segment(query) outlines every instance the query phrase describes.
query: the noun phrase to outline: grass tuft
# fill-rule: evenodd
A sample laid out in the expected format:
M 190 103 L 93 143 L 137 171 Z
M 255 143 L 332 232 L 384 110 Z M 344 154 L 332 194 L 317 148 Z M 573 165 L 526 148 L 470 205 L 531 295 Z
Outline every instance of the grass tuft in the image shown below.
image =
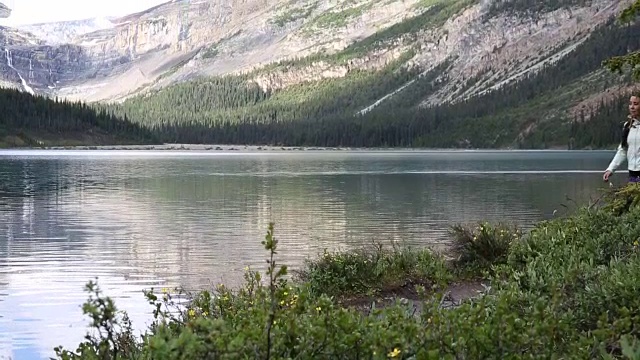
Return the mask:
M 522 236 L 522 232 L 516 227 L 503 224 L 498 224 L 494 225 L 486 222 L 481 222 L 474 227 L 459 225 L 452 226 L 451 232 L 453 244 L 453 250 L 457 255 L 455 262 L 458 268 L 474 268 L 483 270 L 487 270 L 492 266 L 496 264 L 501 264 L 506 262 L 509 250 L 514 241 L 520 240 Z
M 311 292 L 316 295 L 325 294 L 329 296 L 342 297 L 383 294 L 401 291 L 408 286 L 419 285 L 431 288 L 443 288 L 451 279 L 451 275 L 443 258 L 426 248 L 415 249 L 396 245 L 386 248 L 380 244 L 371 249 L 360 249 L 343 252 L 325 252 L 316 259 L 312 260 L 307 259 L 302 269 L 296 272 L 297 280 L 308 285 Z

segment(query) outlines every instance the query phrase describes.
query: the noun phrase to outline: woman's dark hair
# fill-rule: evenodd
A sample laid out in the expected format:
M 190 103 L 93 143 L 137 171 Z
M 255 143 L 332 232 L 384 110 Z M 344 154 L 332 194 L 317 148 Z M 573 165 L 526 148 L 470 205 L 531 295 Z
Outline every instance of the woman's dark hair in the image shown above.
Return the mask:
M 623 128 L 621 143 L 622 148 L 628 148 L 628 133 L 629 135 L 631 125 L 633 120 L 631 119 L 628 120 L 628 121 L 624 123 Z
M 624 149 L 628 148 L 628 135 L 630 131 L 630 129 L 634 121 L 634 119 L 629 114 L 628 120 L 624 123 L 623 128 L 623 130 L 621 140 L 621 145 Z M 635 92 L 630 95 L 634 97 L 640 98 L 640 92 Z

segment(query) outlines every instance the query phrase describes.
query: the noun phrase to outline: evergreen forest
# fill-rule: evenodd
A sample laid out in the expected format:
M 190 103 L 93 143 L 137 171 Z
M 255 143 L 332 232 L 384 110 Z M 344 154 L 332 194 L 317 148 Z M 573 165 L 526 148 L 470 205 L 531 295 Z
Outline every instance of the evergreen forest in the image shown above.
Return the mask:
M 158 139 L 152 131 L 136 123 L 129 121 L 126 116 L 121 118 L 109 113 L 105 109 L 100 110 L 80 102 L 72 102 L 33 95 L 13 89 L 0 89 L 0 106 L 2 110 L 0 125 L 0 145 L 5 147 L 28 146 L 93 145 L 138 144 L 151 143 L 157 143 Z
M 1 90 L 0 95 L 4 120 L 0 125 L 0 139 L 5 138 L 3 146 L 15 145 L 38 145 L 45 138 L 47 144 L 60 143 L 62 138 L 74 138 L 80 143 L 197 143 L 247 145 L 350 147 L 504 148 L 604 148 L 614 146 L 619 140 L 621 126 L 626 117 L 628 92 L 613 91 L 610 96 L 596 98 L 587 107 L 576 110 L 575 105 L 619 86 L 633 84 L 629 76 L 613 74 L 603 67 L 604 60 L 640 49 L 640 24 L 622 25 L 613 20 L 594 30 L 585 40 L 576 38 L 577 48 L 556 62 L 547 62 L 536 72 L 481 95 L 434 105 L 424 105 L 424 100 L 443 87 L 454 58 L 425 73 L 404 65 L 413 54 L 413 49 L 380 71 L 353 70 L 344 77 L 302 83 L 282 90 L 265 91 L 250 79 L 254 75 L 211 77 L 185 82 L 131 98 L 120 104 L 94 104 L 74 103 L 25 94 L 14 90 Z M 507 5 L 528 8 L 530 0 L 496 2 L 494 12 Z M 478 78 L 470 78 L 456 89 L 460 94 L 483 79 L 481 73 Z M 307 58 L 285 64 L 292 67 L 308 64 Z M 536 3 L 552 7 L 561 4 L 550 0 Z M 361 111 L 383 98 L 378 105 L 366 112 Z M 338 57 L 357 50 L 353 45 Z M 87 134 L 93 134 L 90 139 L 80 139 Z

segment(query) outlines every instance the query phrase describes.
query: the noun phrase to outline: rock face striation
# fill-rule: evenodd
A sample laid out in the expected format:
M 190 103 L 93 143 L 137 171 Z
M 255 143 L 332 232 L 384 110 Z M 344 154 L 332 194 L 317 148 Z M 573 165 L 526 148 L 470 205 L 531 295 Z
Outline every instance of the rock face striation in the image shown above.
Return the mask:
M 11 14 L 12 11 L 11 10 L 8 6 L 1 2 L 0 3 L 0 18 L 8 18 Z
M 356 0 L 346 1 L 324 0 L 174 0 L 141 12 L 118 18 L 95 19 L 23 26 L 18 28 L 0 27 L 0 86 L 13 87 L 39 94 L 86 101 L 120 101 L 130 96 L 198 77 L 236 73 L 249 73 L 263 89 L 280 89 L 307 81 L 325 78 L 339 78 L 356 69 L 379 69 L 400 58 L 409 66 L 427 71 L 446 61 L 452 61 L 451 71 L 442 80 L 447 84 L 426 100 L 425 104 L 441 103 L 475 95 L 515 80 L 560 59 L 588 37 L 595 28 L 616 16 L 632 0 L 596 0 L 567 2 L 575 5 L 539 10 L 535 12 L 493 11 L 496 0 Z M 350 57 L 347 61 L 313 61 L 291 69 L 279 67 L 272 70 L 264 65 L 282 60 L 303 58 L 320 54 L 335 54 L 362 40 L 385 31 L 389 35 L 375 46 Z M 421 20 L 434 21 L 433 26 L 421 26 L 418 31 L 403 31 Z M 12 10 L 0 3 L 0 17 L 9 17 Z M 463 4 L 450 14 L 443 10 L 458 3 Z M 413 51 L 410 58 L 402 58 L 408 49 Z M 474 86 L 462 86 L 473 77 Z

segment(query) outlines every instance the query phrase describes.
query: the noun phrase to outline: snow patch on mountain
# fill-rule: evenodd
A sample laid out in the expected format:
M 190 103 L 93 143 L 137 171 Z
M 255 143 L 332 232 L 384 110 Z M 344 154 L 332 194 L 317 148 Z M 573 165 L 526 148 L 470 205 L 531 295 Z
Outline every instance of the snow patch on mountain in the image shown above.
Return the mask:
M 88 19 L 57 22 L 33 24 L 18 26 L 18 29 L 32 33 L 32 34 L 50 44 L 60 44 L 73 43 L 75 38 L 81 35 L 90 33 L 96 31 L 112 28 L 116 25 L 106 17 L 97 17 Z

